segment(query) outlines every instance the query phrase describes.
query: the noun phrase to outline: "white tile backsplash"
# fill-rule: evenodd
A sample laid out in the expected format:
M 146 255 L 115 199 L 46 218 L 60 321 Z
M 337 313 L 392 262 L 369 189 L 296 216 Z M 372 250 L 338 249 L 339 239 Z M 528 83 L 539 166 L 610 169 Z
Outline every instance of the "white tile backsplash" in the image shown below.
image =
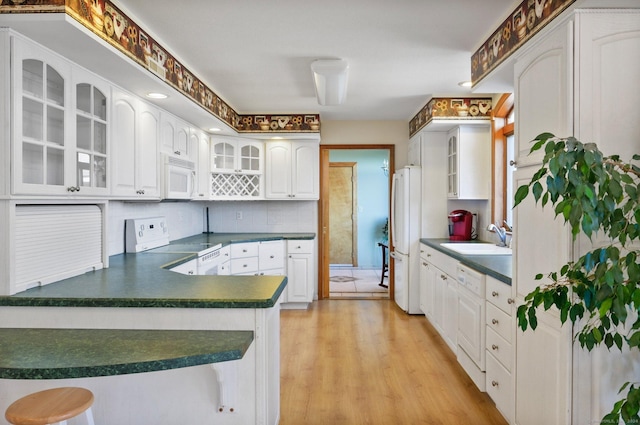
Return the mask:
M 223 201 L 208 203 L 210 223 L 210 231 L 219 233 L 238 232 L 317 232 L 317 201 L 257 201 L 245 202 Z M 237 218 L 240 211 L 242 219 Z
M 162 216 L 166 217 L 170 240 L 175 240 L 203 232 L 205 228 L 205 204 L 197 202 L 159 202 L 153 203 L 110 201 L 108 209 L 108 252 L 110 256 L 124 252 L 125 246 L 125 232 L 124 225 L 126 219 Z
M 317 232 L 317 201 L 238 201 L 190 202 L 159 202 L 153 203 L 110 201 L 108 208 L 108 254 L 115 255 L 125 251 L 125 231 L 124 224 L 126 219 L 160 216 L 166 217 L 169 230 L 170 240 L 179 239 L 206 231 L 206 213 L 208 207 L 210 231 L 220 233 L 272 232 L 277 233 Z M 242 219 L 238 219 L 238 212 L 242 214 Z

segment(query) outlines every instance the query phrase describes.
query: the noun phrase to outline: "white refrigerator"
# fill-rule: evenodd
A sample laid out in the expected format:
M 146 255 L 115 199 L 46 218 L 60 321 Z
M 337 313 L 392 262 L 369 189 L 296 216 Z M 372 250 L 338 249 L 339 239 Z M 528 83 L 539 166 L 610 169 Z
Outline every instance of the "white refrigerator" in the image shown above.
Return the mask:
M 406 166 L 394 173 L 392 183 L 391 232 L 393 249 L 390 255 L 395 260 L 394 277 L 394 298 L 399 307 L 410 314 L 422 314 L 419 305 L 419 282 L 420 260 L 419 247 L 421 215 L 421 166 Z

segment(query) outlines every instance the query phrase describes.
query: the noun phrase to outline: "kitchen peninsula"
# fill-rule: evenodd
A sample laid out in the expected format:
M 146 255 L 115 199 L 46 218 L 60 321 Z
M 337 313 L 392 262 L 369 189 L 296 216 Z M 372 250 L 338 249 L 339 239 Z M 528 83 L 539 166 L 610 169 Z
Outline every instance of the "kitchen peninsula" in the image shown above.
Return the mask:
M 191 259 L 195 253 L 142 253 L 110 256 L 108 268 L 88 273 L 10 296 L 0 297 L 0 323 L 6 328 L 41 329 L 62 329 L 126 330 L 253 331 L 254 338 L 241 359 L 201 365 L 123 375 L 46 380 L 38 379 L 0 379 L 0 410 L 4 411 L 11 402 L 27 393 L 51 387 L 68 385 L 83 386 L 93 391 L 96 397 L 94 412 L 96 423 L 136 424 L 143 423 L 167 424 L 186 423 L 246 424 L 277 424 L 279 420 L 279 382 L 280 378 L 279 315 L 281 296 L 287 285 L 287 278 L 283 276 L 189 276 L 172 272 L 168 269 Z M 210 242 L 229 244 L 271 238 L 292 240 L 315 238 L 314 234 L 276 235 L 224 235 L 203 234 L 173 242 L 182 246 L 187 242 L 195 245 Z M 175 344 L 185 344 L 188 339 L 176 339 Z M 33 345 L 40 343 L 36 337 Z

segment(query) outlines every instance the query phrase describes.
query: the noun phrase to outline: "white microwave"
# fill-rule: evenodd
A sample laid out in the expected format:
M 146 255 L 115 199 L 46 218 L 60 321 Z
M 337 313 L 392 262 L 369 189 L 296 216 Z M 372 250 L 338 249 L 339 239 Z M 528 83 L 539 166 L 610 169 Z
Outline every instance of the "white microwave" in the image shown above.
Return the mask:
M 188 200 L 193 199 L 195 187 L 195 164 L 194 162 L 178 158 L 168 155 L 164 155 L 164 199 L 173 199 L 177 200 L 184 199 Z

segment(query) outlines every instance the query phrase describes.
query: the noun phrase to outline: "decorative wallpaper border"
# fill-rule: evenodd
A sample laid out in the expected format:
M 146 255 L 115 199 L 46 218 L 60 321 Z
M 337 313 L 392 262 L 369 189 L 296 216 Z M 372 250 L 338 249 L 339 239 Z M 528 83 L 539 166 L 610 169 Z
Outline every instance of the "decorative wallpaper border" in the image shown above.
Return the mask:
M 240 132 L 319 132 L 320 124 L 319 114 L 263 115 L 240 115 L 153 38 L 109 0 L 0 0 L 0 14 L 23 13 L 66 13 L 105 41 L 206 110 Z M 268 127 L 259 123 L 268 120 Z
M 492 98 L 432 98 L 410 121 L 409 125 L 410 129 L 410 138 L 414 135 L 429 123 L 434 118 L 443 118 L 465 120 L 490 120 L 492 112 Z
M 574 2 L 576 0 L 524 0 L 471 57 L 471 73 L 473 85 L 475 85 L 507 58 L 529 39 Z

